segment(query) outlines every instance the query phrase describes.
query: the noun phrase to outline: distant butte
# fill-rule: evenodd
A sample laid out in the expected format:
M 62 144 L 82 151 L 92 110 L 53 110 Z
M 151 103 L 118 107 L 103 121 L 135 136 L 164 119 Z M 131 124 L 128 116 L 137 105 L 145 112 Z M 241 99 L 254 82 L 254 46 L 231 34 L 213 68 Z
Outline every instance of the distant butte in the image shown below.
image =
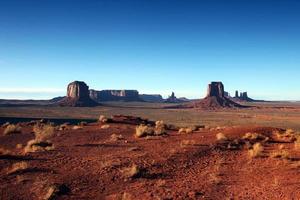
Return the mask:
M 211 109 L 226 108 L 238 108 L 247 107 L 242 105 L 241 105 L 231 100 L 227 97 L 226 96 L 224 90 L 224 86 L 222 82 L 211 82 L 208 86 L 207 93 L 206 97 L 204 99 L 194 102 L 194 107 L 197 108 Z
M 70 83 L 67 88 L 67 96 L 62 99 L 62 100 L 58 102 L 58 105 L 62 106 L 79 107 L 90 107 L 100 105 L 90 98 L 89 93 L 89 88 L 85 82 L 79 81 L 75 81 L 71 83 Z

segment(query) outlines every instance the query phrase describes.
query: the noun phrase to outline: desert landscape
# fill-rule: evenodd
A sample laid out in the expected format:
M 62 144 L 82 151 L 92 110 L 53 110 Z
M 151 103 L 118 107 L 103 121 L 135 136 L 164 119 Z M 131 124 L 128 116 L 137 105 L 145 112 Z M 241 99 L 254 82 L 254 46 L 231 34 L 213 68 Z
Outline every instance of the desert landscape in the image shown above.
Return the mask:
M 300 104 L 289 102 L 234 101 L 225 96 L 223 83 L 219 82 L 209 84 L 206 99 L 169 103 L 159 103 L 128 101 L 106 101 L 98 103 L 90 98 L 88 86 L 83 82 L 74 81 L 67 86 L 67 96 L 46 105 L 34 101 L 29 105 L 6 101 L 0 107 L 1 120 L 2 125 L 0 129 L 1 153 L 0 159 L 1 171 L 1 199 L 225 199 L 258 199 L 296 199 L 300 198 L 298 184 L 300 165 Z
M 300 94 L 299 85 L 300 42 L 299 37 L 300 1 L 290 0 L 87 0 L 0 0 L 0 200 L 300 200 Z

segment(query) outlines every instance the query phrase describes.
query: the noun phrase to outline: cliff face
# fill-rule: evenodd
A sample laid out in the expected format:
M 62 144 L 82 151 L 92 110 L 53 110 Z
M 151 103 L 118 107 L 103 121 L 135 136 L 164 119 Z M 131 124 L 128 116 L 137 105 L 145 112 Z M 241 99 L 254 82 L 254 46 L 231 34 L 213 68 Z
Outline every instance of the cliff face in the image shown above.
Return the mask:
M 236 94 L 234 98 L 239 101 L 246 101 L 251 102 L 256 100 L 249 98 L 247 92 L 240 92 L 240 96 L 238 93 L 238 91 L 236 91 Z
M 164 101 L 163 97 L 159 94 L 140 94 L 139 96 L 143 101 L 150 102 L 159 103 Z
M 142 100 L 139 96 L 139 94 L 137 90 L 103 90 L 99 91 L 95 90 L 90 90 L 89 93 L 90 96 L 93 100 L 98 101 L 142 101 Z
M 99 105 L 89 97 L 89 88 L 85 82 L 79 81 L 74 81 L 67 86 L 67 96 L 57 103 L 61 106 L 66 106 L 83 107 L 87 107 Z

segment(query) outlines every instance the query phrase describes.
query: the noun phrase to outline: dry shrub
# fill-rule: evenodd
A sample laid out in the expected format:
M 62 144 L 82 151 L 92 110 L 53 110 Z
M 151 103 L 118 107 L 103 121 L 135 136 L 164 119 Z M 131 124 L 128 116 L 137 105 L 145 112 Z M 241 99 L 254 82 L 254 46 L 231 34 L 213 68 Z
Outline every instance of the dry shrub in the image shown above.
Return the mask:
M 58 129 L 60 131 L 67 130 L 68 126 L 68 124 L 66 123 L 62 124 L 61 124 Z
M 71 128 L 74 130 L 79 130 L 84 128 L 81 126 L 76 125 Z
M 106 123 L 108 120 L 104 115 L 100 115 L 99 118 L 99 120 L 98 121 L 102 123 Z
M 110 136 L 111 141 L 115 141 L 124 139 L 124 137 L 120 134 L 121 135 L 113 134 Z
M 51 141 L 49 141 L 50 138 L 54 136 L 54 127 L 50 125 L 35 125 L 33 128 L 34 133 L 35 135 L 35 139 L 28 141 L 26 146 L 24 149 L 25 153 L 32 152 L 49 150 L 53 150 L 54 148 L 54 147 Z
M 110 128 L 110 125 L 103 125 L 102 124 L 101 129 L 106 129 Z
M 227 141 L 228 139 L 224 134 L 220 132 L 221 133 L 219 133 L 216 135 L 217 141 L 222 141 L 220 142 L 224 141 Z
M 290 159 L 290 155 L 288 151 L 286 150 L 284 150 L 284 146 L 280 146 L 278 150 L 275 151 L 270 154 L 270 157 L 275 158 Z
M 19 143 L 19 144 L 16 145 L 17 150 L 18 149 L 22 149 L 23 147 L 23 145 Z
M 127 178 L 137 178 L 141 176 L 142 172 L 142 170 L 135 164 L 134 164 L 130 167 L 126 168 L 122 170 L 122 172 L 126 179 Z
M 193 132 L 193 129 L 191 128 L 180 128 L 178 132 L 180 134 L 189 134 Z
M 11 154 L 11 151 L 3 148 L 0 148 L 0 155 L 7 155 Z
M 166 132 L 165 125 L 163 121 L 156 121 L 155 126 L 154 135 L 161 135 L 166 134 Z
M 26 162 L 22 161 L 23 162 L 18 162 L 13 164 L 11 168 L 7 173 L 8 175 L 9 173 L 9 175 L 23 172 L 29 169 L 29 166 Z
M 54 136 L 54 129 L 55 129 L 52 125 L 46 124 L 48 125 L 36 125 L 33 127 L 33 131 L 35 135 L 35 140 L 40 141 L 45 141 Z
M 11 124 L 9 122 L 5 122 L 7 123 L 2 124 L 2 128 L 5 128 Z
M 58 196 L 68 194 L 70 190 L 66 185 L 62 184 L 54 184 L 49 187 L 47 192 L 43 199 L 46 200 L 52 200 L 57 199 Z
M 12 125 L 8 125 L 5 129 L 3 133 L 5 135 L 7 135 L 15 133 L 21 133 L 21 127 L 18 125 L 10 124 Z
M 266 137 L 263 135 L 256 133 L 251 133 L 249 132 L 245 134 L 242 138 L 242 139 L 249 140 L 264 140 Z
M 139 138 L 142 137 L 144 137 L 148 135 L 153 135 L 154 133 L 154 131 L 152 127 L 145 125 L 140 125 L 136 127 L 136 129 L 135 136 Z
M 277 138 L 278 139 L 282 141 L 290 142 L 294 142 L 297 139 L 295 133 L 292 129 L 287 129 L 286 131 L 282 133 L 282 132 L 277 131 L 273 132 Z
M 249 150 L 249 156 L 252 158 L 258 157 L 262 156 L 262 154 L 264 150 L 263 145 L 262 147 L 261 143 L 255 143 L 252 148 L 252 149 Z
M 192 146 L 196 144 L 196 141 L 194 140 L 182 140 L 180 143 L 180 145 L 181 147 Z
M 295 141 L 294 144 L 295 149 L 299 150 L 300 148 L 300 136 L 297 136 Z

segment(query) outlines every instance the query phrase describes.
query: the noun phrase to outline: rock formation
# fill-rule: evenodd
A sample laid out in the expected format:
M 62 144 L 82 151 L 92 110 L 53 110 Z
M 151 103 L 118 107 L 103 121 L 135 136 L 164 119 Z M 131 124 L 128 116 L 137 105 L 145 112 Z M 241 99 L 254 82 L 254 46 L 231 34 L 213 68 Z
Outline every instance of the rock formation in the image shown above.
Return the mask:
M 229 99 L 229 98 L 225 96 L 224 90 L 224 86 L 222 82 L 211 82 L 208 86 L 207 93 L 206 97 L 203 99 L 194 103 L 194 107 L 199 108 L 209 109 L 213 109 L 229 107 L 243 107 L 243 106 Z
M 167 103 L 180 103 L 184 101 L 180 99 L 179 99 L 176 97 L 174 91 L 173 93 L 172 91 L 171 96 L 170 96 L 164 101 Z
M 57 103 L 61 106 L 66 106 L 83 107 L 87 107 L 99 105 L 89 97 L 89 88 L 86 84 L 85 82 L 79 81 L 75 81 L 71 83 L 70 83 L 67 88 L 67 96 Z
M 94 100 L 98 102 L 107 101 L 143 101 L 139 96 L 139 92 L 136 90 L 103 90 L 99 91 L 95 90 L 90 90 L 89 92 L 89 96 Z
M 235 98 L 238 98 L 239 97 L 238 90 L 236 90 L 235 93 Z
M 159 94 L 140 94 L 139 97 L 144 101 L 148 102 L 159 103 L 164 101 L 163 97 Z
M 240 95 L 238 95 L 238 91 L 237 90 L 234 98 L 234 99 L 240 101 L 248 101 L 249 102 L 256 101 L 252 99 L 248 97 L 248 96 L 247 92 L 240 92 Z

